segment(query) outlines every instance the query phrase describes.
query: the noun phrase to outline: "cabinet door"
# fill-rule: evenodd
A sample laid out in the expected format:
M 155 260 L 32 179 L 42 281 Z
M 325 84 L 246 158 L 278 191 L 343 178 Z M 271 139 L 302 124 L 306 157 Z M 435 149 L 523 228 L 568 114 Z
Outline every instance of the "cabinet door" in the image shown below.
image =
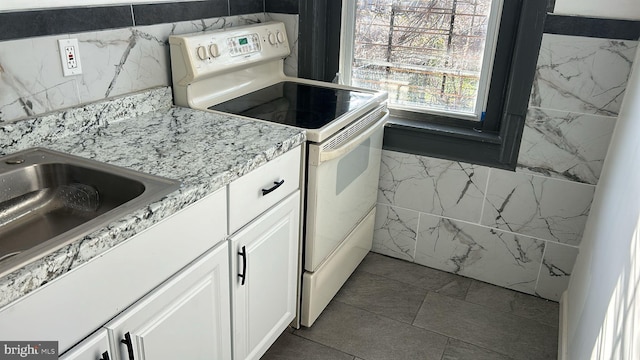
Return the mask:
M 120 360 L 205 359 L 229 359 L 231 355 L 230 324 L 228 245 L 224 243 L 204 255 L 106 325 L 109 332 L 109 339 L 115 348 L 119 348 L 118 355 Z
M 232 320 L 234 332 L 234 360 L 259 359 L 280 334 L 295 317 L 299 234 L 299 218 L 300 196 L 297 191 L 236 234 L 231 237 L 232 303 Z
M 109 345 L 108 334 L 106 329 L 101 329 L 72 348 L 67 352 L 61 356 L 60 360 L 110 360 L 114 359 L 110 350 Z

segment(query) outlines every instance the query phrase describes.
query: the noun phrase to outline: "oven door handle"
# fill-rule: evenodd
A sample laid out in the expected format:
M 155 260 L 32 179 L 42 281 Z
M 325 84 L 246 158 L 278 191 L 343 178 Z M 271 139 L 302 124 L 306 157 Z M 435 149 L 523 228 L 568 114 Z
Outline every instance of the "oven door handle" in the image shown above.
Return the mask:
M 388 115 L 387 117 L 386 112 L 378 121 L 368 128 L 341 146 L 335 149 L 327 151 L 320 151 L 318 158 L 318 164 L 340 157 L 348 153 L 357 147 L 361 144 L 375 132 L 380 128 L 384 126 L 387 121 Z

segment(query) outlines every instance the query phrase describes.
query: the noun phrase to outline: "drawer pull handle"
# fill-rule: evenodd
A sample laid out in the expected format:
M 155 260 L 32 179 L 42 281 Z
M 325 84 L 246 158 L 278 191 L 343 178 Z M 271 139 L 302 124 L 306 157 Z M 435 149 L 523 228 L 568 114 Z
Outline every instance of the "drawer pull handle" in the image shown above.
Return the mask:
M 272 192 L 278 188 L 282 185 L 283 185 L 285 180 L 283 178 L 282 180 L 278 182 L 274 182 L 274 186 L 268 189 L 262 189 L 262 195 L 264 196 Z
M 105 351 L 98 360 L 110 360 L 110 358 L 108 352 L 109 351 Z
M 124 336 L 124 339 L 120 340 L 120 342 L 126 345 L 127 349 L 128 356 L 129 360 L 134 360 L 134 356 L 133 347 L 130 334 L 128 331 Z
M 246 258 L 246 246 L 243 246 L 241 251 L 237 253 L 242 257 L 242 272 L 237 275 L 241 278 L 241 283 L 242 287 L 245 284 L 246 276 L 247 259 Z

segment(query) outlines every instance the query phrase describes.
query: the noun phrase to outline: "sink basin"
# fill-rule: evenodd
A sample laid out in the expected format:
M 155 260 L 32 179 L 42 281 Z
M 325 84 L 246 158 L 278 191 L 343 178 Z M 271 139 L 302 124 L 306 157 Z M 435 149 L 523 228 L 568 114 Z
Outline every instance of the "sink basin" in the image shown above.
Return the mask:
M 179 182 L 126 169 L 107 164 L 41 148 L 33 148 L 0 158 L 0 277 L 28 263 L 105 226 L 109 223 L 166 195 L 179 187 Z

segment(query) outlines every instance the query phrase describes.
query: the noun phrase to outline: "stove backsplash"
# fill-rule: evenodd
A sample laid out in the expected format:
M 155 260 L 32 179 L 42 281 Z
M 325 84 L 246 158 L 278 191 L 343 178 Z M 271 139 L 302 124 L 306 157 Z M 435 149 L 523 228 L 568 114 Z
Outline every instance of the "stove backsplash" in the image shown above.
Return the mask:
M 0 42 L 0 123 L 13 121 L 58 110 L 155 87 L 171 85 L 168 38 L 172 34 L 182 34 L 250 24 L 272 20 L 284 21 L 292 48 L 292 53 L 285 61 L 285 73 L 292 76 L 297 75 L 297 60 L 298 14 L 256 13 L 245 15 L 228 16 L 106 30 L 26 38 Z M 78 38 L 83 75 L 63 77 L 57 39 Z

